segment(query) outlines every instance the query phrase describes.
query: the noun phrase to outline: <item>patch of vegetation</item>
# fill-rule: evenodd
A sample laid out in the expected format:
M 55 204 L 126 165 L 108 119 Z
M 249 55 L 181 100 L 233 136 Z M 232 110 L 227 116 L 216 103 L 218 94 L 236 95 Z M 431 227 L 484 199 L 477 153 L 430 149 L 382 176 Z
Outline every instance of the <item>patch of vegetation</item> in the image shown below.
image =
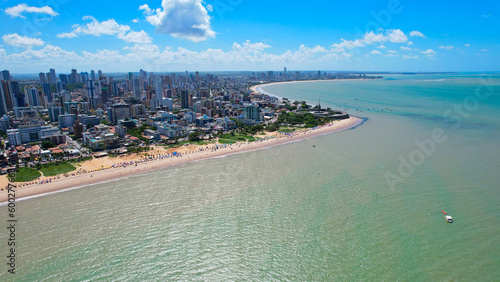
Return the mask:
M 69 163 L 65 162 L 61 163 L 47 164 L 45 164 L 41 166 L 40 170 L 43 174 L 45 176 L 53 176 L 69 172 L 76 170 L 76 167 Z
M 266 127 L 265 129 L 268 131 L 273 132 L 274 132 L 280 129 L 280 126 L 278 122 L 276 122 L 271 124 L 267 126 Z
M 44 140 L 46 141 L 42 141 L 41 144 L 41 145 L 43 149 L 47 149 L 56 147 L 56 146 L 53 142 L 49 140 Z
M 237 141 L 247 141 L 247 137 L 246 139 L 245 135 L 236 134 L 232 133 L 234 134 L 223 134 L 219 136 L 222 139 Z
M 233 144 L 237 142 L 233 140 L 222 139 L 219 139 L 218 142 L 221 144 Z
M 201 146 L 209 144 L 214 143 L 214 141 L 207 141 L 201 140 L 197 140 L 195 141 L 177 141 L 176 143 L 170 144 L 166 144 L 165 147 L 170 148 L 177 148 L 182 146 L 186 144 L 201 145 Z
M 295 131 L 295 129 L 291 128 L 282 128 L 284 129 L 280 129 L 279 132 L 286 133 L 290 133 Z
M 91 156 L 87 156 L 89 157 L 80 157 L 76 159 L 73 159 L 68 162 L 75 164 L 76 164 L 87 161 L 91 160 L 94 158 Z
M 191 142 L 199 140 L 200 134 L 199 132 L 194 132 L 190 133 L 188 138 L 190 142 Z
M 17 172 L 13 175 L 9 175 L 9 180 L 13 182 L 23 182 L 32 181 L 36 179 L 41 176 L 41 173 L 37 170 L 36 169 L 23 167 L 24 168 L 19 168 Z
M 149 128 L 148 127 L 148 126 L 144 124 L 141 127 L 137 128 L 138 127 L 130 129 L 127 130 L 127 134 L 138 138 L 142 141 L 147 142 L 149 142 L 148 138 L 144 137 L 143 136 L 144 131 Z
M 65 89 L 68 91 L 73 91 L 78 89 L 82 89 L 84 87 L 84 83 L 69 83 L 65 85 Z
M 281 113 L 278 118 L 278 123 L 282 123 L 295 125 L 300 124 L 305 124 L 307 128 L 308 127 L 314 127 L 320 125 L 320 121 L 312 114 L 310 113 L 306 113 L 303 115 L 291 113 L 287 112 L 288 113 Z
M 135 153 L 146 152 L 150 150 L 150 147 L 127 147 L 127 153 L 130 154 Z

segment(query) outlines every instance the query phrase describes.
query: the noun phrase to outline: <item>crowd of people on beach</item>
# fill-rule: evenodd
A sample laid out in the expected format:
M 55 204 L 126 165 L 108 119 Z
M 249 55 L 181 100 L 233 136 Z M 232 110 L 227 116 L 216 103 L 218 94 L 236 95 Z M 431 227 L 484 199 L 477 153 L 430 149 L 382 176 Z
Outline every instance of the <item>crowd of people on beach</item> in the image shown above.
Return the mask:
M 131 166 L 137 167 L 139 164 L 148 163 L 153 161 L 178 158 L 182 158 L 186 155 L 188 156 L 197 153 L 205 152 L 210 153 L 216 152 L 220 150 L 227 149 L 233 150 L 234 146 L 239 148 L 243 145 L 248 145 L 273 140 L 278 140 L 284 138 L 293 138 L 294 136 L 306 134 L 320 128 L 327 126 L 331 126 L 332 124 L 326 125 L 309 129 L 290 132 L 278 132 L 274 135 L 267 135 L 263 138 L 258 138 L 254 141 L 250 142 L 239 142 L 228 144 L 224 144 L 218 143 L 211 146 L 199 147 L 195 150 L 190 150 L 183 153 L 176 151 L 168 153 L 161 153 L 158 151 L 154 154 L 150 155 L 148 154 L 139 160 L 131 161 L 125 161 L 106 166 L 102 165 L 101 167 L 91 170 L 80 169 L 75 172 L 62 174 L 65 177 L 76 176 L 78 175 L 92 173 L 105 170 L 130 167 Z M 37 180 L 13 184 L 15 187 L 19 187 L 35 185 L 47 184 L 57 180 L 61 179 L 61 175 L 56 175 L 58 176 L 43 179 L 40 176 Z M 7 188 L 1 188 L 2 191 Z

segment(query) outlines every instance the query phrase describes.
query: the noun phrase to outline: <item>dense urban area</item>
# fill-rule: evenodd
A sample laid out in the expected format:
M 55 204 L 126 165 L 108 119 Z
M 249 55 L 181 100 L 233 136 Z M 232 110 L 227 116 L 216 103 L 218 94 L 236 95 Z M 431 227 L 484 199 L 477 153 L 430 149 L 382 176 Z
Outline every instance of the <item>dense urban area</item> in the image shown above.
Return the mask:
M 335 119 L 344 119 L 350 117 L 345 113 L 310 105 L 301 101 L 291 101 L 252 91 L 249 87 L 261 84 L 275 82 L 327 79 L 349 79 L 372 78 L 364 74 L 315 72 L 288 72 L 285 68 L 283 72 L 251 73 L 240 75 L 221 75 L 193 73 L 180 73 L 158 74 L 141 70 L 137 73 L 121 74 L 115 77 L 109 76 L 100 71 L 82 72 L 73 69 L 70 74 L 58 74 L 53 68 L 47 73 L 40 73 L 37 79 L 15 79 L 7 70 L 1 71 L 0 127 L 2 138 L 0 158 L 1 173 L 11 175 L 14 179 L 16 172 L 28 169 L 23 174 L 28 174 L 33 170 L 64 172 L 64 166 L 69 165 L 68 171 L 75 168 L 69 164 L 109 155 L 114 156 L 148 151 L 152 144 L 173 147 L 189 143 L 216 142 L 225 144 L 241 141 L 251 142 L 256 140 L 258 132 L 279 130 L 281 126 L 314 127 Z M 24 176 L 12 180 L 22 181 Z

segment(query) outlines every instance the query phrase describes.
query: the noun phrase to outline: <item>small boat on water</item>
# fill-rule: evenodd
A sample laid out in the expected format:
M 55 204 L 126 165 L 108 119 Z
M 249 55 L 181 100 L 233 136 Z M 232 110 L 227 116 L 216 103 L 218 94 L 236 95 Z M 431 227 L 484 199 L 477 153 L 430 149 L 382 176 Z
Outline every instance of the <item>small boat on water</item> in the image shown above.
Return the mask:
M 446 216 L 444 217 L 447 222 L 452 223 L 453 223 L 453 218 L 445 212 L 443 211 L 445 210 L 441 210 L 441 212 Z

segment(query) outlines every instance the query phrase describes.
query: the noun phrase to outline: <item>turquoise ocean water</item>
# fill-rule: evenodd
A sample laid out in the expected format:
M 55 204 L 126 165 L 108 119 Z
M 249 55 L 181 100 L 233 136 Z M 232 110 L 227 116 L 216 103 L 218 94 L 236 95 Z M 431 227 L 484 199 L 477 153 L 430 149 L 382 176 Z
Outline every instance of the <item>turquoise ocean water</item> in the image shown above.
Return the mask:
M 338 280 L 498 280 L 500 276 L 500 74 L 452 74 L 448 75 L 392 75 L 380 80 L 328 81 L 264 86 L 265 91 L 284 97 L 316 103 L 320 98 L 322 106 L 346 110 L 351 114 L 366 118 L 366 122 L 356 129 L 267 149 L 197 162 L 128 178 L 17 202 L 17 275 L 6 274 L 8 230 L 0 231 L 0 251 L 4 260 L 0 280 L 48 281 L 87 280 L 267 280 L 325 281 Z M 0 206 L 0 220 L 7 226 L 7 206 Z M 452 224 L 444 222 L 442 208 L 455 218 Z

